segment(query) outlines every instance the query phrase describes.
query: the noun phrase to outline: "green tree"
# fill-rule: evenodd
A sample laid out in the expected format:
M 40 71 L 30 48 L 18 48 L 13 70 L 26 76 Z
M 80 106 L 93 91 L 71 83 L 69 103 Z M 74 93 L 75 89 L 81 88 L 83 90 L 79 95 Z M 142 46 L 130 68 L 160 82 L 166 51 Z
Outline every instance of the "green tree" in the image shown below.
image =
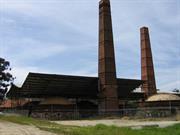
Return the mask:
M 11 68 L 10 67 L 10 62 L 5 60 L 6 59 L 0 58 L 0 98 L 1 100 L 4 99 L 6 92 L 7 94 L 8 89 L 13 82 L 14 80 L 14 78 L 10 72 Z
M 174 90 L 173 88 L 173 92 L 178 93 L 180 93 L 180 89 L 175 88 Z

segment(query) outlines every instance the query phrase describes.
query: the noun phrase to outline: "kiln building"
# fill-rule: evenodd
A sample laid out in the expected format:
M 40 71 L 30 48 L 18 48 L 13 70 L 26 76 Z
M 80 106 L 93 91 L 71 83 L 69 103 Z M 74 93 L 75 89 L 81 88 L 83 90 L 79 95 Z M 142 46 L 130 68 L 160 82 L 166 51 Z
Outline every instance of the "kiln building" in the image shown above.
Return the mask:
M 29 110 L 28 114 L 34 117 L 61 119 L 69 117 L 75 114 L 82 117 L 90 116 L 100 114 L 109 114 L 120 113 L 119 109 L 131 107 L 128 103 L 130 101 L 139 102 L 144 101 L 146 97 L 156 94 L 156 88 L 154 70 L 148 28 L 144 27 L 140 29 L 141 35 L 141 58 L 142 80 L 116 78 L 116 69 L 114 49 L 113 34 L 111 16 L 111 9 L 109 0 L 101 0 L 99 3 L 99 42 L 98 73 L 98 77 L 75 76 L 61 75 L 49 74 L 33 73 L 29 73 L 26 79 L 21 88 L 17 88 L 16 86 L 12 86 L 7 96 L 18 101 L 25 99 L 29 101 L 20 106 L 16 105 L 16 108 L 20 108 Z M 135 89 L 140 87 L 142 85 L 142 92 L 134 92 Z

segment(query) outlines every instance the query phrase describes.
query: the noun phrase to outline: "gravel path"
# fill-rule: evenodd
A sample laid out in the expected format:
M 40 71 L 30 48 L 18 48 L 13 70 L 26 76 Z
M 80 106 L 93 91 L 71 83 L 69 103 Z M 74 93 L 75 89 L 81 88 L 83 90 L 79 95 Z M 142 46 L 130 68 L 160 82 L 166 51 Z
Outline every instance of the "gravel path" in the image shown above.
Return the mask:
M 33 126 L 21 125 L 9 122 L 4 121 L 0 121 L 0 135 L 55 135 L 55 134 L 44 131 L 41 130 Z
M 180 123 L 180 121 L 142 121 L 126 120 L 121 120 L 115 119 L 117 120 L 84 120 L 80 121 L 82 120 L 76 121 L 55 121 L 56 123 L 64 125 L 81 126 L 94 126 L 98 124 L 113 125 L 121 127 L 135 127 L 139 128 L 137 127 L 152 126 L 158 126 L 164 128 L 162 127 L 166 127 L 177 123 Z

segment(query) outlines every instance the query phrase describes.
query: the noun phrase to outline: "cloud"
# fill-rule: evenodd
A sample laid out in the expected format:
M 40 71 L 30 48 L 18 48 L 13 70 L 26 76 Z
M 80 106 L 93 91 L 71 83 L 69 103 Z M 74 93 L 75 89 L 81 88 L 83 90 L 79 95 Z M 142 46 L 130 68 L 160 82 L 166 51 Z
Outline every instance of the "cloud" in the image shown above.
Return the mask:
M 16 77 L 15 81 L 14 82 L 17 86 L 21 87 L 25 79 L 30 71 L 37 72 L 38 72 L 38 68 L 36 67 L 19 67 L 15 66 L 17 67 L 13 68 L 12 72 L 10 73 L 12 73 L 14 77 Z
M 163 84 L 161 87 L 161 91 L 171 92 L 175 89 L 180 89 L 180 81 L 179 80 L 175 81 L 169 81 L 168 79 L 168 82 Z
M 172 89 L 176 88 L 180 89 L 180 84 L 179 86 L 180 78 L 180 66 L 173 66 L 175 67 L 167 68 L 157 68 L 156 71 L 156 80 L 159 85 L 158 84 L 158 88 L 159 88 L 164 91 L 174 90 Z
M 97 76 L 98 30 L 98 0 L 75 0 L 77 1 L 57 0 L 0 0 L 0 54 L 4 57 L 10 60 L 17 78 L 17 82 L 22 82 L 29 71 L 61 74 L 90 75 Z M 177 82 L 180 80 L 177 76 L 178 76 L 180 65 L 179 63 L 180 59 L 179 55 L 180 53 L 179 41 L 180 27 L 179 0 L 158 0 L 154 1 L 150 0 L 111 0 L 113 27 L 116 52 L 116 56 L 117 76 L 121 78 L 140 78 L 140 41 L 139 28 L 143 26 L 148 26 L 150 30 L 151 43 L 156 74 L 157 86 L 163 90 L 170 90 L 179 85 Z
M 10 41 L 6 41 L 6 44 L 9 46 L 4 46 L 6 51 L 3 53 L 6 53 L 8 58 L 9 53 L 11 55 L 20 61 L 29 60 L 31 60 L 36 59 L 34 60 L 40 59 L 44 59 L 51 56 L 62 53 L 62 52 L 66 51 L 66 47 L 63 45 L 54 44 L 42 42 L 43 41 L 38 41 L 31 39 L 26 38 L 18 40 L 12 38 Z M 12 49 L 13 48 L 15 49 Z
M 56 73 L 63 75 L 67 75 L 84 76 L 89 76 L 93 77 L 98 75 L 96 74 L 98 73 L 94 72 L 97 67 L 96 65 L 98 64 L 95 63 L 91 63 L 84 65 L 84 67 L 79 67 L 78 69 L 74 70 L 67 70 L 69 69 L 61 71 L 60 70 L 58 71 L 49 69 L 45 67 L 45 68 L 37 66 L 35 67 L 31 66 L 33 67 L 27 66 L 17 65 L 13 67 L 11 72 L 16 79 L 15 78 L 14 84 L 20 87 L 21 87 L 27 76 L 29 72 L 40 73 L 45 73 L 58 74 Z

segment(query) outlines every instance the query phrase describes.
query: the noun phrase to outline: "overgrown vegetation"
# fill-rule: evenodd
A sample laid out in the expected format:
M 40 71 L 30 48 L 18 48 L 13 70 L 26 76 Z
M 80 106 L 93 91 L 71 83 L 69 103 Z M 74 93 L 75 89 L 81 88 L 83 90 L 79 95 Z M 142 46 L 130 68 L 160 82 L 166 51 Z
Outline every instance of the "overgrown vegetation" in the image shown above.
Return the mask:
M 49 121 L 43 120 L 38 120 L 36 119 L 19 116 L 0 116 L 0 120 L 8 121 L 20 124 L 27 125 L 33 125 L 43 130 L 44 130 L 63 135 L 180 135 L 180 124 L 176 124 L 176 125 L 165 128 L 157 128 L 153 127 L 145 128 L 138 130 L 133 129 L 129 128 L 124 128 L 114 126 L 110 126 L 100 125 L 84 127 L 66 126 L 57 124 Z

